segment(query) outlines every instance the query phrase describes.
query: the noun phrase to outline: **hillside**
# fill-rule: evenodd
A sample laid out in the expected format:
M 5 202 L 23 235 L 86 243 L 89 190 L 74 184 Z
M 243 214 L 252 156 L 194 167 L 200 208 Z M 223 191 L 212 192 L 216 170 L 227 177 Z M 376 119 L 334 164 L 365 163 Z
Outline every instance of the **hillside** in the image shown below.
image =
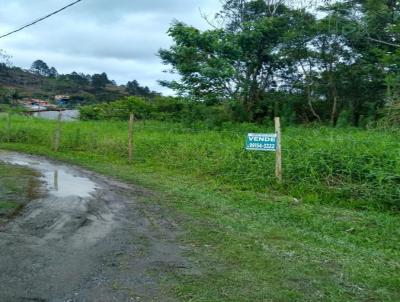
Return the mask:
M 12 104 L 20 100 L 33 98 L 46 100 L 52 102 L 56 95 L 69 95 L 71 98 L 70 106 L 99 103 L 113 101 L 125 96 L 143 96 L 148 97 L 158 95 L 157 93 L 150 91 L 149 88 L 140 86 L 137 81 L 128 82 L 126 85 L 117 85 L 115 81 L 109 80 L 105 73 L 92 75 L 88 75 L 74 72 L 70 74 L 58 74 L 54 68 L 43 67 L 39 68 L 34 68 L 37 61 L 32 65 L 32 70 L 27 70 L 17 67 L 11 67 L 4 64 L 0 65 L 0 104 Z M 56 72 L 51 73 L 52 69 Z

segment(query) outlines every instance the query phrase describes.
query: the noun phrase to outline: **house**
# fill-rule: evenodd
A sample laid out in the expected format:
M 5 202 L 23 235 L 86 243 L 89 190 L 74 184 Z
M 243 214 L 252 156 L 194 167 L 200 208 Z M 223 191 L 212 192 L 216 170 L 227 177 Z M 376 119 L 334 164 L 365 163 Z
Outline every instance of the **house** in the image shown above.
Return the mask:
M 41 106 L 45 107 L 49 105 L 49 102 L 44 100 L 38 99 L 31 99 L 30 102 L 31 100 L 31 105 L 40 106 Z
M 70 100 L 70 96 L 68 95 L 56 95 L 54 98 L 57 105 L 61 107 L 63 107 L 67 106 Z
M 21 102 L 21 105 L 30 110 L 38 111 L 41 110 L 46 110 L 50 104 L 48 103 L 50 102 L 40 99 L 35 99 L 31 98 L 33 99 L 27 99 Z

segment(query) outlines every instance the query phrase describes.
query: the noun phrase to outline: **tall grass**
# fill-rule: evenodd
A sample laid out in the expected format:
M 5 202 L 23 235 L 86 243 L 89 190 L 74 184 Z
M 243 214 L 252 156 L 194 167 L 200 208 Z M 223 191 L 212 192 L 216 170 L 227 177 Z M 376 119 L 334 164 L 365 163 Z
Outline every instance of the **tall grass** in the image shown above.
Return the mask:
M 176 174 L 197 178 L 221 190 L 235 189 L 262 192 L 274 190 L 291 195 L 306 202 L 321 203 L 334 203 L 345 207 L 396 210 L 400 209 L 400 134 L 375 130 L 316 128 L 287 128 L 283 130 L 283 152 L 284 184 L 277 184 L 274 175 L 274 153 L 250 152 L 244 150 L 245 135 L 249 132 L 274 132 L 271 128 L 247 124 L 235 125 L 231 124 L 216 130 L 210 130 L 200 125 L 194 128 L 188 128 L 183 125 L 163 122 L 139 122 L 135 125 L 134 144 L 134 168 L 153 170 L 162 169 L 172 171 Z M 128 123 L 106 121 L 108 122 L 76 122 L 64 123 L 62 127 L 61 150 L 70 150 L 78 152 L 88 152 L 94 155 L 127 161 L 128 155 L 127 143 Z M 6 120 L 0 118 L 0 142 L 33 145 L 52 146 L 56 122 L 16 116 L 12 117 L 11 130 L 7 130 Z

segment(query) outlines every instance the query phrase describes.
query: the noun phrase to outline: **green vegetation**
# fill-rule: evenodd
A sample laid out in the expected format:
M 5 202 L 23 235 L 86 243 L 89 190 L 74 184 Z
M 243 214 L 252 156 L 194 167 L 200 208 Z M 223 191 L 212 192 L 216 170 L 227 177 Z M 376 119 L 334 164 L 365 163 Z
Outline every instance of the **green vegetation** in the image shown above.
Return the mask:
M 387 106 L 385 118 L 381 120 L 382 125 L 387 126 L 385 127 L 399 128 L 400 126 L 400 100 L 399 100 L 392 103 L 388 106 Z
M 237 121 L 261 122 L 279 115 L 290 121 L 299 123 L 320 122 L 329 123 L 334 126 L 344 124 L 358 127 L 375 122 L 382 117 L 384 108 L 394 100 L 398 100 L 400 95 L 399 44 L 394 42 L 400 40 L 400 3 L 390 0 L 345 0 L 306 1 L 286 0 L 224 0 L 222 9 L 211 22 L 215 25 L 206 31 L 177 21 L 173 24 L 168 32 L 174 43 L 171 47 L 160 51 L 160 57 L 172 72 L 179 75 L 179 80 L 160 82 L 164 85 L 191 99 L 211 104 L 233 102 Z M 310 2 L 319 7 L 311 7 Z
M 73 72 L 69 74 L 59 74 L 54 67 L 49 67 L 43 60 L 36 60 L 29 71 L 11 65 L 9 58 L 3 54 L 0 49 L 0 104 L 7 104 L 16 106 L 18 101 L 28 98 L 38 98 L 53 101 L 56 95 L 70 95 L 70 100 L 65 106 L 72 108 L 81 105 L 113 101 L 128 96 L 138 96 L 145 97 L 150 99 L 160 95 L 146 87 L 141 86 L 136 80 L 130 81 L 125 85 L 117 85 L 114 81 L 109 79 L 106 73 L 96 74 L 90 75 L 81 73 Z
M 269 188 L 311 203 L 339 204 L 345 207 L 354 208 L 400 209 L 400 160 L 398 132 L 386 132 L 378 130 L 370 130 L 318 128 L 288 128 L 283 131 L 284 185 L 276 184 L 274 176 L 274 153 L 244 152 L 244 140 L 247 132 L 273 132 L 271 127 L 248 124 L 225 124 L 220 129 L 210 130 L 206 127 L 188 128 L 181 124 L 154 122 L 137 122 L 135 129 L 135 157 L 137 164 L 152 165 L 208 181 L 218 187 L 222 185 L 245 191 L 265 192 Z M 89 150 L 94 154 L 101 154 L 122 159 L 127 158 L 127 137 L 126 122 L 106 122 L 65 123 L 62 132 L 61 149 L 74 151 Z M 12 121 L 10 142 L 52 146 L 53 135 L 53 122 L 31 119 L 26 119 L 15 116 Z M 8 137 L 4 126 L 2 138 L 7 141 Z
M 179 98 L 163 97 L 134 81 L 119 87 L 103 73 L 94 75 L 74 73 L 62 75 L 42 61 L 36 61 L 29 72 L 0 63 L 0 100 L 8 104 L 25 96 L 51 97 L 56 92 L 71 94 L 75 105 L 89 105 L 80 107 L 81 121 L 63 124 L 59 152 L 52 150 L 56 122 L 13 116 L 10 124 L 0 115 L 0 147 L 45 155 L 71 162 L 129 182 L 142 185 L 160 193 L 144 200 L 176 211 L 176 219 L 185 231 L 181 238 L 193 263 L 193 274 L 170 276 L 176 279 L 175 292 L 182 301 L 400 301 L 400 173 L 399 108 L 400 91 L 399 46 L 400 4 L 396 1 L 369 0 L 319 1 L 320 8 L 299 7 L 299 1 L 225 0 L 213 28 L 203 31 L 178 21 L 173 24 L 168 32 L 174 43 L 170 48 L 160 50 L 159 56 L 179 80 L 160 83 L 178 92 Z M 284 183 L 277 183 L 274 177 L 274 153 L 245 152 L 244 142 L 247 132 L 272 132 L 272 118 L 280 115 L 285 126 L 283 130 Z M 128 164 L 128 115 L 135 113 L 134 142 L 134 163 Z M 0 213 L 18 206 L 13 198 L 3 198 L 0 194 Z M 25 192 L 27 187 L 17 186 L 15 190 Z
M 6 201 L 1 201 L 0 204 L 0 208 L 3 209 L 14 209 L 18 207 L 18 204 L 14 202 Z
M 38 173 L 25 167 L 0 163 L 0 219 L 10 217 L 20 210 L 26 203 L 40 196 L 41 187 Z
M 113 102 L 79 107 L 80 115 L 80 120 L 115 120 L 126 121 L 129 117 L 130 113 L 134 113 L 136 120 L 146 120 L 150 119 L 155 120 L 173 122 L 181 122 L 190 125 L 202 122 L 211 127 L 220 126 L 225 122 L 230 121 L 233 113 L 230 107 L 224 105 L 214 106 L 208 106 L 202 103 L 194 102 L 179 98 L 169 97 L 157 97 L 150 99 L 146 99 L 139 97 L 127 97 Z
M 181 121 L 201 120 L 216 124 L 226 121 L 265 124 L 278 115 L 288 124 L 306 124 L 315 123 L 334 126 L 370 127 L 380 124 L 399 126 L 398 105 L 400 97 L 399 44 L 395 41 L 400 41 L 400 4 L 392 0 L 345 0 L 304 1 L 290 0 L 223 0 L 221 11 L 210 22 L 215 25 L 207 30 L 201 30 L 178 21 L 174 22 L 168 32 L 174 43 L 169 48 L 160 50 L 159 55 L 168 70 L 176 74 L 173 81 L 159 81 L 163 85 L 176 91 L 180 99 L 162 98 L 160 94 L 140 85 L 136 80 L 129 81 L 124 85 L 118 85 L 104 73 L 89 75 L 76 72 L 61 74 L 41 60 L 36 60 L 29 71 L 10 66 L 9 58 L 0 51 L 0 103 L 13 103 L 24 98 L 35 97 L 53 99 L 56 94 L 70 94 L 69 107 L 110 102 L 132 96 L 142 97 L 154 108 L 154 102 L 162 101 L 168 107 L 168 111 L 156 109 L 148 118 L 147 111 L 138 114 L 150 119 Z M 100 111 L 93 115 L 88 108 L 85 119 L 115 118 L 115 112 Z
M 179 220 L 187 231 L 181 238 L 190 249 L 187 254 L 194 260 L 196 275 L 176 275 L 177 283 L 176 292 L 183 301 L 398 301 L 400 282 L 398 272 L 400 265 L 399 241 L 400 220 L 397 214 L 400 207 L 400 166 L 398 132 L 371 130 L 316 128 L 284 128 L 284 185 L 277 185 L 273 177 L 273 154 L 245 152 L 243 146 L 245 133 L 254 131 L 267 132 L 273 130 L 265 126 L 246 124 L 225 124 L 219 129 L 211 130 L 199 124 L 196 128 L 188 128 L 182 124 L 151 121 L 135 123 L 134 164 L 127 164 L 127 123 L 118 121 L 63 123 L 60 152 L 54 153 L 51 148 L 55 126 L 54 122 L 13 116 L 9 144 L 4 138 L 1 147 L 50 156 L 82 165 L 108 175 L 145 186 L 162 193 L 147 202 L 157 202 L 164 206 L 176 209 Z M 1 138 L 5 137 L 5 120 L 0 120 Z

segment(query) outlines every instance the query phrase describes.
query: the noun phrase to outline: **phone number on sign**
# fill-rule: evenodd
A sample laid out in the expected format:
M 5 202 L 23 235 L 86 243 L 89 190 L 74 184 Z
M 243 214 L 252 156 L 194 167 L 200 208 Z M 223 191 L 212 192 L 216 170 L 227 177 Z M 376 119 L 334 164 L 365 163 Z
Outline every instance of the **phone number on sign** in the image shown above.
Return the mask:
M 274 150 L 276 149 L 276 145 L 274 144 L 264 144 L 256 143 L 252 143 L 248 145 L 248 148 L 257 149 L 263 149 L 272 150 L 270 149 Z

